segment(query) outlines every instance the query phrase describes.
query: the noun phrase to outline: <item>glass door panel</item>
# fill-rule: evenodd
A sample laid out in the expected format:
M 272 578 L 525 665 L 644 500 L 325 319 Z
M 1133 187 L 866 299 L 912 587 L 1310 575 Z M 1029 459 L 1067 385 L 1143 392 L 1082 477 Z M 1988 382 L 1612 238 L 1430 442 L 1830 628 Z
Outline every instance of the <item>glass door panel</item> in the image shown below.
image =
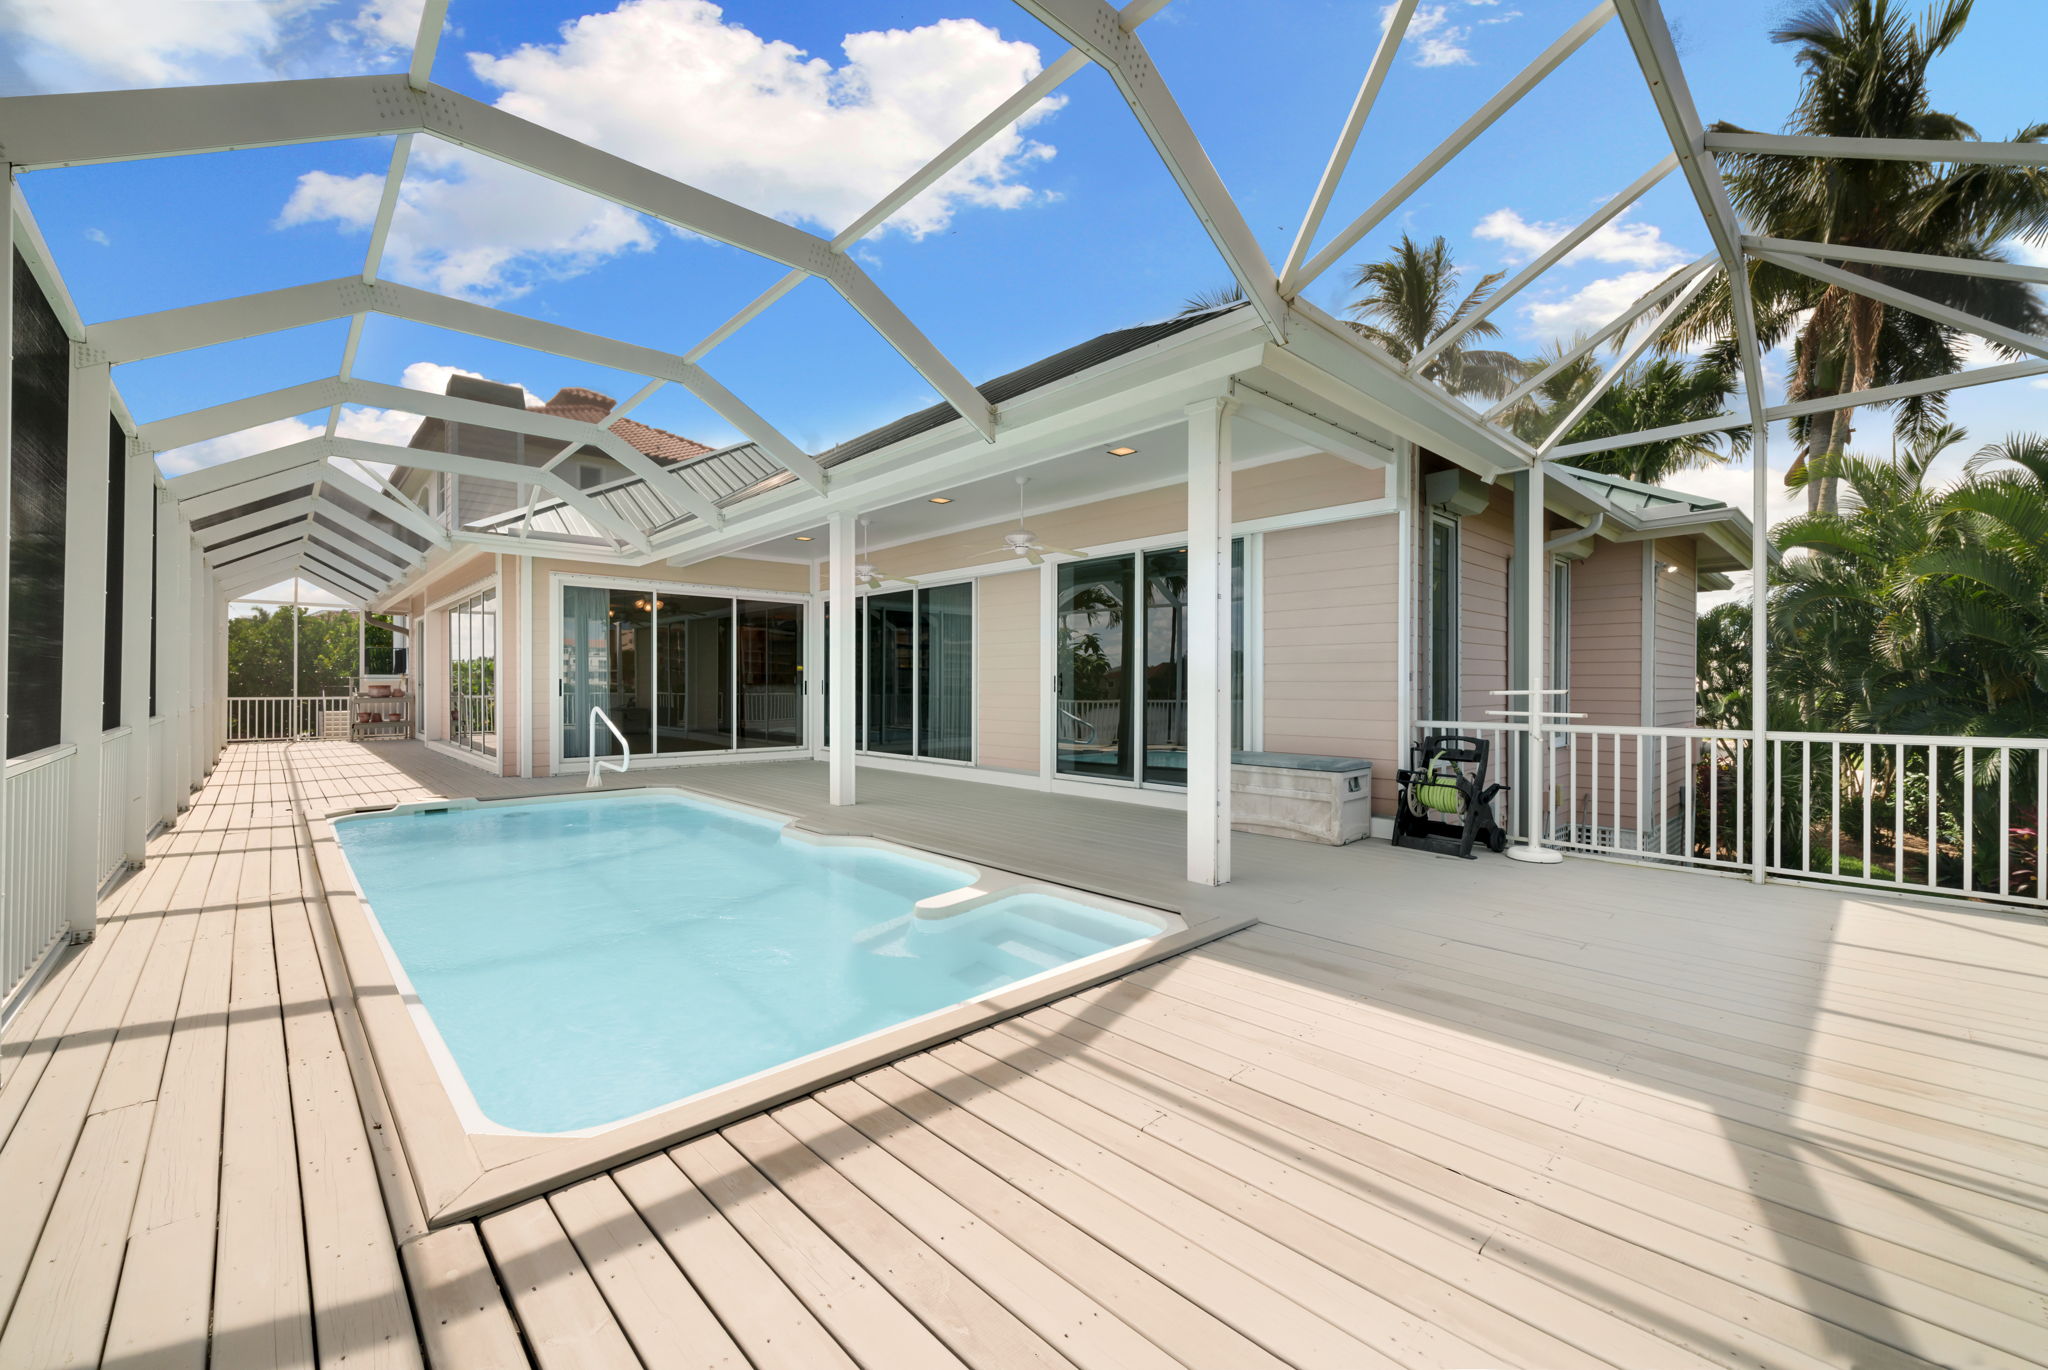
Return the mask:
M 918 593 L 918 751 L 921 756 L 960 761 L 973 760 L 973 676 L 972 672 L 974 588 L 970 582 L 922 589 Z
M 862 603 L 865 646 L 865 750 L 909 756 L 913 750 L 915 713 L 913 643 L 915 626 L 912 590 L 868 595 Z
M 650 591 L 612 590 L 608 592 L 608 670 L 598 702 L 629 741 L 634 753 L 644 755 L 653 751 L 654 696 L 653 601 Z M 599 721 L 593 741 L 598 756 L 613 755 L 618 751 L 617 742 Z
M 1056 736 L 1057 770 L 1065 774 L 1122 779 L 1132 778 L 1136 720 L 1132 710 L 1136 675 L 1134 557 L 1122 556 L 1061 564 L 1058 569 Z
M 593 706 L 608 706 L 608 684 L 610 676 L 610 628 L 608 592 L 600 588 L 572 585 L 563 587 L 560 664 L 562 753 L 565 758 L 587 758 L 591 753 L 587 728 Z M 597 754 L 606 756 L 617 749 L 608 732 L 602 735 L 610 746 Z
M 732 743 L 731 677 L 733 601 L 720 597 L 662 594 L 655 604 L 655 634 L 658 645 L 655 720 L 656 748 L 663 754 L 730 750 Z
M 739 618 L 738 697 L 739 702 L 738 745 L 743 748 L 800 746 L 803 738 L 802 679 L 803 637 L 803 606 L 797 603 L 741 600 L 738 605 Z
M 1185 785 L 1187 762 L 1187 722 L 1188 624 L 1187 601 L 1188 563 L 1187 548 L 1144 553 L 1145 656 L 1144 775 L 1145 781 Z

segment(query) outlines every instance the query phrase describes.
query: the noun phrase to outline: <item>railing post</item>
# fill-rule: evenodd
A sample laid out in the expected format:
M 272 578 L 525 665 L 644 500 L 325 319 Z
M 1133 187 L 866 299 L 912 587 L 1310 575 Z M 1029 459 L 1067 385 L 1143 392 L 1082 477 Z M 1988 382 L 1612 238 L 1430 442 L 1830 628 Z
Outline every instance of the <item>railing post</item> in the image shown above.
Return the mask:
M 1770 826 L 1770 778 L 1767 752 L 1768 714 L 1767 659 L 1769 560 L 1768 505 L 1770 482 L 1767 455 L 1768 424 L 1759 418 L 1752 427 L 1751 637 L 1751 879 L 1756 884 L 1764 883 L 1769 858 Z

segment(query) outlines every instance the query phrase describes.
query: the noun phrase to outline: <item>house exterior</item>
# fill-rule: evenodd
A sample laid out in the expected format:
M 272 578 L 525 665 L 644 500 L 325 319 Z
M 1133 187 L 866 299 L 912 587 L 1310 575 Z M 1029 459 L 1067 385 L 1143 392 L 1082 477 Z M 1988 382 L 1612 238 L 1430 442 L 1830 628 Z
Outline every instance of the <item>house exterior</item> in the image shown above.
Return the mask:
M 1187 791 L 1189 639 L 1186 437 L 1168 428 L 1141 434 L 1112 428 L 1020 473 L 951 482 L 863 516 L 857 552 L 879 577 L 856 588 L 856 747 L 860 763 L 1174 807 Z M 525 536 L 527 555 L 460 543 L 375 601 L 414 623 L 426 739 L 505 776 L 561 774 L 622 750 L 592 709 L 621 729 L 637 770 L 830 753 L 826 707 L 827 529 L 810 524 L 707 558 L 619 564 L 593 524 L 567 502 L 516 485 L 402 470 L 393 479 L 432 513 L 460 500 L 460 526 Z M 1355 440 L 1347 448 L 1233 419 L 1231 731 L 1235 748 L 1364 757 L 1374 761 L 1374 813 L 1385 824 L 1413 724 L 1430 720 L 1499 727 L 1523 683 L 1516 486 L 1423 447 Z M 1747 563 L 1748 520 L 1715 502 L 1558 466 L 1544 492 L 1549 681 L 1583 725 L 1686 727 L 1694 722 L 1695 597 Z M 1049 386 L 1110 377 L 1237 327 L 1248 311 L 1228 310 L 1105 335 L 983 387 L 1018 399 Z M 411 445 L 552 461 L 563 446 L 428 418 Z M 754 474 L 747 448 L 718 451 L 642 428 L 675 446 L 657 455 L 709 492 Z M 851 470 L 920 432 L 915 414 L 822 455 L 824 467 Z M 582 449 L 563 462 L 594 497 L 623 504 L 641 482 Z M 517 389 L 456 376 L 449 392 L 516 404 Z M 1022 518 L 1046 554 L 1033 563 L 1005 547 Z M 565 390 L 548 407 L 610 411 L 606 396 Z M 475 681 L 496 682 L 480 705 Z

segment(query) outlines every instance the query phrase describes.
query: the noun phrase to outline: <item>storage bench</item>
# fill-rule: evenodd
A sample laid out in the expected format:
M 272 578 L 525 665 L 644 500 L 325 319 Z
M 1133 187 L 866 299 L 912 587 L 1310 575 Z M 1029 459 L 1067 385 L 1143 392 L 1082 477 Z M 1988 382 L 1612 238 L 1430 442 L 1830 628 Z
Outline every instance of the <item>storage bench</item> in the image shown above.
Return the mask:
M 1371 761 L 1363 758 L 1272 752 L 1234 752 L 1232 760 L 1232 827 L 1239 831 L 1340 846 L 1368 835 L 1371 815 Z

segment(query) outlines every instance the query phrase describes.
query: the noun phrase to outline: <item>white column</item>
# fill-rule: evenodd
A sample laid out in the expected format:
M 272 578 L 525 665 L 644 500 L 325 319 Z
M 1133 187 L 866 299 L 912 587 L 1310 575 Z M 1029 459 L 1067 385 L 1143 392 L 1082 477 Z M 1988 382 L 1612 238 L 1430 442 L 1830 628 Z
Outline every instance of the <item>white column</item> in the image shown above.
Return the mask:
M 190 594 L 190 540 L 188 526 L 166 491 L 160 543 L 165 568 L 159 595 L 159 695 L 170 739 L 167 751 L 169 819 L 188 808 L 192 751 L 189 731 L 191 638 L 196 615 Z
M 152 761 L 149 712 L 150 591 L 152 576 L 151 533 L 155 507 L 155 468 L 152 455 L 131 438 L 125 458 L 123 592 L 121 720 L 130 730 L 127 778 L 128 800 L 123 810 L 122 852 L 131 866 L 139 866 L 145 858 L 147 833 L 154 820 L 147 802 Z
M 1231 879 L 1231 440 L 1230 427 L 1233 402 L 1219 398 L 1188 405 L 1188 588 L 1188 736 L 1186 838 L 1187 879 L 1196 884 L 1219 885 Z
M 1751 547 L 1751 670 L 1752 674 L 1750 848 L 1752 883 L 1764 884 L 1771 835 L 1769 819 L 1770 787 L 1767 759 L 1768 703 L 1768 580 L 1770 545 L 1768 526 L 1768 502 L 1771 491 L 1767 454 L 1768 424 L 1760 420 L 1752 426 L 1753 500 Z
M 1563 860 L 1560 854 L 1541 845 L 1545 802 L 1544 774 L 1547 769 L 1548 747 L 1537 726 L 1552 698 L 1540 692 L 1546 688 L 1545 651 L 1548 635 L 1545 613 L 1549 576 L 1544 546 L 1546 540 L 1545 495 L 1546 471 L 1544 460 L 1534 460 L 1517 483 L 1517 499 L 1526 503 L 1527 517 L 1523 521 L 1523 542 L 1517 553 L 1527 571 L 1524 578 L 1525 670 L 1529 692 L 1523 700 L 1529 727 L 1519 796 L 1510 796 L 1510 801 L 1523 805 L 1525 844 L 1509 849 L 1511 858 L 1545 865 Z M 1509 695 L 1511 709 L 1516 697 Z
M 837 806 L 856 803 L 855 759 L 856 751 L 856 632 L 857 604 L 854 581 L 856 518 L 852 513 L 834 513 L 829 516 L 828 573 L 830 680 L 828 706 L 830 724 L 829 801 Z
M 94 359 L 82 343 L 72 343 L 68 408 L 63 635 L 61 666 L 60 737 L 73 745 L 64 907 L 74 937 L 91 937 L 95 925 L 100 807 L 100 758 L 103 716 L 110 390 L 109 366 Z
M 803 675 L 805 686 L 803 697 L 803 738 L 815 757 L 822 747 L 825 719 L 824 685 L 825 640 L 821 566 L 813 560 L 807 568 L 809 599 L 804 620 Z
M 519 715 L 520 776 L 529 779 L 535 776 L 535 719 L 538 699 L 557 699 L 555 692 L 542 689 L 542 683 L 535 678 L 535 660 L 534 641 L 540 620 L 533 603 L 534 585 L 532 556 L 518 557 L 516 624 L 518 648 L 518 670 L 521 699 Z

